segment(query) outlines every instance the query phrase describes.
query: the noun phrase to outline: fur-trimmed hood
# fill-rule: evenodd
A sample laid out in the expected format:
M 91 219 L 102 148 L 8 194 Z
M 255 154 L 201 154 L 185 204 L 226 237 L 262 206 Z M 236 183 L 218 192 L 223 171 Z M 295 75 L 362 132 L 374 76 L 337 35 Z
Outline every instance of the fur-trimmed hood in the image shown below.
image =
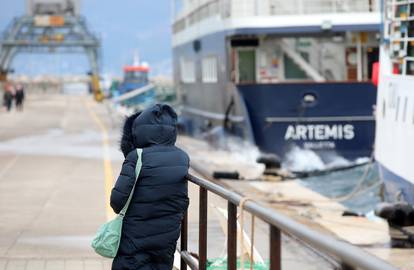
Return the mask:
M 122 135 L 120 143 L 120 149 L 124 155 L 125 158 L 131 151 L 135 149 L 133 143 L 132 128 L 134 120 L 141 114 L 141 111 L 139 111 L 126 118 L 124 124 L 122 132 Z
M 169 106 L 164 104 L 158 104 L 140 112 L 138 112 L 126 118 L 123 129 L 123 132 L 120 147 L 125 157 L 134 149 L 147 147 L 151 145 L 175 145 L 177 134 L 176 126 L 177 122 L 177 115 L 173 109 Z

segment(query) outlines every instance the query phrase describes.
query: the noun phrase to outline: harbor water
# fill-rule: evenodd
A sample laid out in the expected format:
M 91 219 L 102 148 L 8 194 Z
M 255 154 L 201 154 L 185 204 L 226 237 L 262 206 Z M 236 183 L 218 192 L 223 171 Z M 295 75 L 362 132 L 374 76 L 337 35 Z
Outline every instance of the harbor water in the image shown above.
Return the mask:
M 377 166 L 377 164 L 373 164 L 369 163 L 369 164 L 359 166 L 354 168 L 332 172 L 327 174 L 305 178 L 299 180 L 303 185 L 321 194 L 334 200 L 336 199 L 351 211 L 359 214 L 370 215 L 378 203 L 382 201 L 381 194 L 381 184 Z

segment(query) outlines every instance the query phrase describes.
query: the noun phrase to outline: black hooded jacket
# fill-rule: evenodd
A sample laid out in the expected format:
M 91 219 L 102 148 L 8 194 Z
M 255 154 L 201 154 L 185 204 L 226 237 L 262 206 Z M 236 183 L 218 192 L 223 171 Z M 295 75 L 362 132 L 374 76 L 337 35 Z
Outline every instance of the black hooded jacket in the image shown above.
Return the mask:
M 135 167 L 138 157 L 135 148 L 142 148 L 142 167 L 130 205 L 124 219 L 120 247 L 117 255 L 113 262 L 112 270 L 162 269 L 171 270 L 177 241 L 180 234 L 180 226 L 184 213 L 188 209 L 189 200 L 187 194 L 187 183 L 185 179 L 189 166 L 189 159 L 186 153 L 175 146 L 176 136 L 176 125 L 177 117 L 172 108 L 166 105 L 156 105 L 140 113 L 135 114 L 127 119 L 124 126 L 124 131 L 121 142 L 121 149 L 126 157 L 119 177 L 111 194 L 111 206 L 116 213 L 120 212 L 127 200 L 135 180 Z

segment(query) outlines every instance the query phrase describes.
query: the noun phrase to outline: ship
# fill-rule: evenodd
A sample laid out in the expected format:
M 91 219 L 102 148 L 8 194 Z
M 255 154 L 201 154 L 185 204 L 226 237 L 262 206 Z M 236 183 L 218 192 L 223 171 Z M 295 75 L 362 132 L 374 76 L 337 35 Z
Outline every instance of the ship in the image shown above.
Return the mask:
M 133 107 L 136 109 L 142 109 L 147 107 L 155 102 L 156 97 L 156 93 L 154 87 L 150 82 L 149 78 L 150 66 L 145 62 L 141 63 L 137 54 L 135 54 L 133 64 L 124 66 L 123 71 L 123 78 L 121 82 L 114 81 L 111 87 L 115 102 L 119 103 L 124 106 L 129 107 Z
M 376 128 L 375 159 L 379 169 L 379 174 L 383 184 L 383 198 L 384 202 L 377 206 L 376 214 L 388 221 L 392 246 L 402 248 L 414 248 L 414 170 L 412 166 L 412 155 L 414 151 L 414 145 L 412 141 L 414 134 L 414 7 L 414 1 L 390 0 L 383 0 L 383 19 L 382 36 L 380 49 L 379 80 L 376 115 Z
M 222 127 L 229 133 L 247 139 L 256 145 L 262 153 L 277 154 L 283 161 L 296 147 L 313 151 L 326 161 L 338 156 L 351 160 L 372 155 L 375 136 L 375 118 L 373 113 L 378 92 L 372 81 L 373 65 L 379 60 L 379 42 L 381 19 L 380 10 L 377 1 L 363 0 L 299 0 L 295 1 L 273 0 L 208 0 L 204 1 L 174 0 L 173 5 L 173 17 L 172 33 L 174 81 L 181 107 L 181 123 L 187 132 L 195 136 L 215 127 Z
M 414 136 L 414 22 L 414 1 L 384 1 L 384 30 L 381 49 L 380 74 L 376 117 L 377 121 L 375 158 L 380 168 L 380 174 L 385 184 L 385 200 L 392 203 L 402 202 L 414 205 L 414 170 L 412 164 L 412 156 L 414 152 L 414 144 L 412 140 Z

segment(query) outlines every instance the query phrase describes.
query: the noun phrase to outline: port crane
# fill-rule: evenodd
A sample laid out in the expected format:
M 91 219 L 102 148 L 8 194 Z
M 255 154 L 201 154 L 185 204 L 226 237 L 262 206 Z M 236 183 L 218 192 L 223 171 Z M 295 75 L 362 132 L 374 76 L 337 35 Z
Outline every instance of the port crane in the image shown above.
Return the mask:
M 12 71 L 11 66 L 12 62 L 16 55 L 23 52 L 28 53 L 83 53 L 87 55 L 91 68 L 90 74 L 91 88 L 97 101 L 101 101 L 103 97 L 99 82 L 99 73 L 100 41 L 88 28 L 86 21 L 80 14 L 80 0 L 26 0 L 26 14 L 15 18 L 6 29 L 0 39 L 0 81 L 7 81 L 7 75 Z

